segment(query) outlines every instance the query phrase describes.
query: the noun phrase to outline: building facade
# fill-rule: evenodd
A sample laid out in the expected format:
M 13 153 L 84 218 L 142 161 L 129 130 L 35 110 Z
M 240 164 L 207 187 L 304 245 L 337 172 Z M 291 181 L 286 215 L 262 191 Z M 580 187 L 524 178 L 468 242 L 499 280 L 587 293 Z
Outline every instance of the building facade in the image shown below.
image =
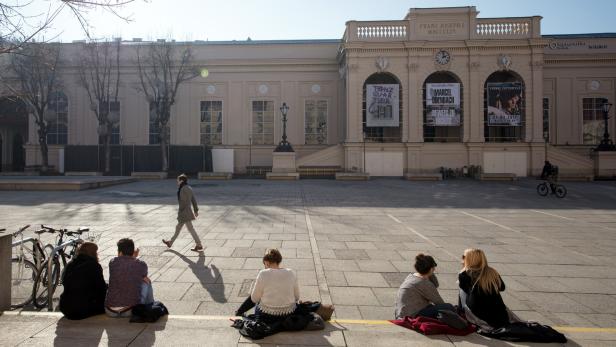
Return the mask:
M 312 167 L 331 166 L 346 171 L 368 172 L 373 176 L 401 176 L 407 173 L 437 172 L 441 167 L 454 168 L 481 166 L 484 172 L 509 173 L 525 176 L 539 174 L 546 157 L 561 167 L 561 172 L 593 173 L 592 149 L 600 142 L 603 131 L 602 102 L 616 100 L 616 34 L 542 35 L 539 16 L 516 18 L 479 18 L 475 7 L 453 8 L 411 9 L 404 19 L 388 21 L 348 21 L 342 40 L 196 42 L 176 44 L 192 46 L 195 62 L 205 73 L 181 85 L 170 123 L 170 140 L 172 145 L 233 149 L 233 171 L 240 174 L 250 166 L 272 166 L 272 151 L 281 139 L 282 129 L 280 106 L 283 102 L 289 105 L 287 135 L 297 154 L 296 166 Z M 77 83 L 74 60 L 66 59 L 62 69 L 63 89 L 51 107 L 56 116 L 48 139 L 51 165 L 63 168 L 63 148 L 67 145 L 94 145 L 98 144 L 97 123 L 84 90 Z M 149 101 L 138 91 L 139 81 L 133 51 L 142 41 L 122 41 L 122 78 L 119 102 L 120 118 L 113 141 L 121 145 L 155 146 L 157 132 L 151 127 Z M 3 139 L 2 162 L 6 170 L 14 160 L 15 137 L 22 137 L 26 166 L 40 164 L 36 127 L 32 117 L 22 122 L 0 114 L 0 135 Z M 78 56 L 82 43 L 63 44 L 64 57 Z M 615 121 L 611 118 L 607 126 L 611 135 L 616 132 Z

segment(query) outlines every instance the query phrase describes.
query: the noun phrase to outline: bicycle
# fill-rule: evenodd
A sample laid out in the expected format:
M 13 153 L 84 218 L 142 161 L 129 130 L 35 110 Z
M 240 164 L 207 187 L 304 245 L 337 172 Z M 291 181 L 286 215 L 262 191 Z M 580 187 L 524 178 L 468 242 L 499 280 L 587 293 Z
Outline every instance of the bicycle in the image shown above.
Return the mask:
M 45 255 L 39 239 L 31 237 L 24 239 L 23 232 L 31 225 L 26 225 L 11 235 L 14 238 L 21 236 L 20 240 L 12 243 L 12 248 L 18 247 L 17 254 L 11 257 L 11 308 L 20 308 L 30 303 L 33 299 L 33 290 L 35 282 L 40 270 L 40 266 L 44 261 Z M 32 259 L 28 259 L 25 250 L 31 255 Z M 26 246 L 26 243 L 32 243 L 31 249 Z
M 59 233 L 57 240 L 55 245 L 49 244 L 45 246 L 45 250 L 49 252 L 49 256 L 42 264 L 34 285 L 33 292 L 33 305 L 38 308 L 43 308 L 50 305 L 49 301 L 61 281 L 68 260 L 72 259 L 75 254 L 78 245 L 84 241 L 80 238 L 81 234 L 90 230 L 87 228 L 80 228 L 76 231 L 70 231 L 66 229 L 56 229 L 42 225 L 40 232 Z M 64 242 L 64 236 L 73 237 L 77 235 L 77 237 Z M 49 276 L 49 271 L 51 271 L 51 276 Z
M 557 183 L 548 181 L 545 181 L 539 184 L 538 184 L 536 188 L 537 192 L 540 196 L 547 196 L 550 191 L 550 190 L 559 198 L 564 198 L 567 194 L 567 190 L 565 186 Z

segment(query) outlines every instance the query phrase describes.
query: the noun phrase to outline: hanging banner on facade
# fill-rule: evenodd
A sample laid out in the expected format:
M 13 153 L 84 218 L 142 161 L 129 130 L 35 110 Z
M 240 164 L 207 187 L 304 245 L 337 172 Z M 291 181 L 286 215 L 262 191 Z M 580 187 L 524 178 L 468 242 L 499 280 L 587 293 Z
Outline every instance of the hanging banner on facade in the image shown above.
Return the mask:
M 488 123 L 489 126 L 520 126 L 522 118 L 523 102 L 522 98 L 523 92 L 522 84 L 518 82 L 505 82 L 501 83 L 487 83 Z
M 366 87 L 366 127 L 399 127 L 399 84 L 368 84 Z
M 431 126 L 459 126 L 461 117 L 460 102 L 460 83 L 426 83 L 426 125 Z

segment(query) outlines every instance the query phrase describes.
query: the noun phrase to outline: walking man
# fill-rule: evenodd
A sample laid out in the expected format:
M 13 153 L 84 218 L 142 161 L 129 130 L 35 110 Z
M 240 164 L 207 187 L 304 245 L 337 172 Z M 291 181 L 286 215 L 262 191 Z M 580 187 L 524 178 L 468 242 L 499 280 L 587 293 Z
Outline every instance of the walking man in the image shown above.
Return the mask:
M 198 206 L 191 187 L 188 184 L 188 178 L 185 174 L 181 174 L 177 179 L 178 189 L 177 194 L 179 206 L 177 221 L 178 221 L 173 237 L 169 240 L 162 239 L 162 241 L 169 249 L 178 236 L 184 224 L 186 225 L 196 243 L 195 247 L 191 249 L 192 251 L 199 252 L 203 250 L 202 243 L 191 222 L 198 216 Z

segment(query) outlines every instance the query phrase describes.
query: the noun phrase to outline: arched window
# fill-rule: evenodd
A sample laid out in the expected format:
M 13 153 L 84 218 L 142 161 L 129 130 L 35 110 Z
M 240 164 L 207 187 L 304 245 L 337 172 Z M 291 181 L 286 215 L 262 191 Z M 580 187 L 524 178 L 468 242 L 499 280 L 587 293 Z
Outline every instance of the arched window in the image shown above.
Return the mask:
M 68 130 L 68 98 L 63 92 L 57 91 L 52 94 L 47 107 L 46 119 L 47 125 L 47 144 L 67 144 Z
M 462 140 L 463 128 L 463 91 L 462 84 L 457 76 L 448 72 L 435 72 L 426 78 L 423 85 L 423 122 L 424 120 L 423 132 L 424 142 L 459 142 Z
M 365 141 L 372 142 L 402 142 L 403 109 L 402 98 L 402 87 L 399 81 L 394 75 L 387 73 L 375 73 L 366 79 L 363 86 L 363 100 L 362 104 L 363 124 L 363 129 Z
M 525 90 L 523 81 L 521 77 L 514 73 L 509 71 L 500 71 L 492 73 L 485 82 L 484 91 L 484 136 L 486 142 L 518 142 L 523 141 L 524 137 L 525 123 Z

